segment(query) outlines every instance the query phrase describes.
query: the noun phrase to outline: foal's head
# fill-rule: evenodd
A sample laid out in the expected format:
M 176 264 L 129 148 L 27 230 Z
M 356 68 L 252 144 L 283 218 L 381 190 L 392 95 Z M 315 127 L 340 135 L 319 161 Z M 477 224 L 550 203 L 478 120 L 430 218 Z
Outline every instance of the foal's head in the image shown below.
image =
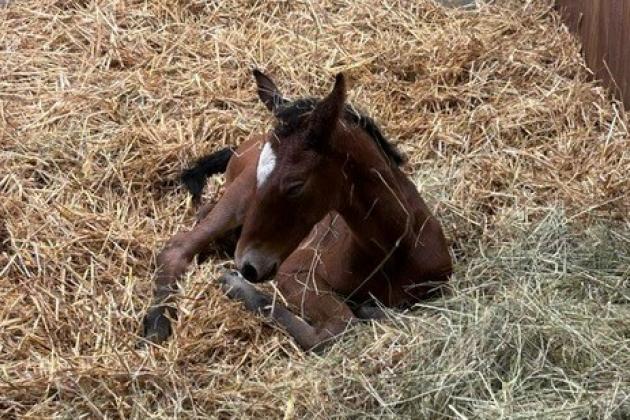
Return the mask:
M 260 282 L 272 277 L 283 260 L 289 256 L 317 223 L 329 212 L 338 206 L 347 190 L 344 186 L 347 181 L 343 173 L 344 160 L 337 155 L 335 146 L 341 139 L 352 135 L 353 130 L 360 129 L 343 124 L 345 108 L 346 86 L 344 76 L 338 73 L 332 91 L 320 101 L 312 99 L 302 99 L 291 102 L 285 99 L 272 80 L 256 69 L 254 73 L 260 99 L 276 117 L 276 125 L 268 135 L 262 148 L 257 166 L 256 177 L 257 186 L 253 203 L 249 206 L 236 252 L 237 267 L 247 279 L 253 282 Z

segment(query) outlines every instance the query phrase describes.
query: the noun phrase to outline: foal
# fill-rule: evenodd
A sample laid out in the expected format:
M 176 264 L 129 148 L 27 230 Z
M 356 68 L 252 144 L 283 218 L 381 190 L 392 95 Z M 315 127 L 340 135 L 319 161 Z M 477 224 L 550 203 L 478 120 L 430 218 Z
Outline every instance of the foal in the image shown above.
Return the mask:
M 440 224 L 432 215 L 413 184 L 399 168 L 403 158 L 384 137 L 371 119 L 358 114 L 345 104 L 346 90 L 344 75 L 337 74 L 333 90 L 322 100 L 304 99 L 291 102 L 285 99 L 271 79 L 255 69 L 259 97 L 276 118 L 276 125 L 267 134 L 249 139 L 233 154 L 222 150 L 186 173 L 184 181 L 198 191 L 206 172 L 226 167 L 227 189 L 214 208 L 206 207 L 201 210 L 198 223 L 192 230 L 173 236 L 159 255 L 153 305 L 144 319 L 144 334 L 148 339 L 159 342 L 171 334 L 169 318 L 177 316 L 173 301 L 177 282 L 196 254 L 206 250 L 209 244 L 240 232 L 235 254 L 237 272 L 223 274 L 218 282 L 229 297 L 242 301 L 249 310 L 263 314 L 284 328 L 304 350 L 317 349 L 342 332 L 351 321 L 380 316 L 374 301 L 391 308 L 413 304 L 447 281 L 452 269 L 450 254 Z M 251 285 L 273 279 L 284 298 L 299 316 Z

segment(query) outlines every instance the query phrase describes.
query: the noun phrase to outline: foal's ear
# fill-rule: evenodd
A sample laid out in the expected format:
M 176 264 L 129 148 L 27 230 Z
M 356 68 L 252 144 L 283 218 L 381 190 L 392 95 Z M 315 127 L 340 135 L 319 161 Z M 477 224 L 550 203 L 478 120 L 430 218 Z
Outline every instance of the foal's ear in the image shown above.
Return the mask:
M 335 79 L 335 84 L 332 91 L 318 104 L 311 114 L 307 138 L 307 142 L 309 146 L 320 150 L 326 147 L 335 128 L 338 120 L 343 113 L 346 95 L 346 86 L 344 74 L 338 73 Z
M 274 112 L 277 107 L 287 102 L 283 97 L 281 93 L 275 84 L 271 79 L 256 68 L 252 71 L 255 78 L 258 90 L 258 95 L 261 100 L 270 111 Z

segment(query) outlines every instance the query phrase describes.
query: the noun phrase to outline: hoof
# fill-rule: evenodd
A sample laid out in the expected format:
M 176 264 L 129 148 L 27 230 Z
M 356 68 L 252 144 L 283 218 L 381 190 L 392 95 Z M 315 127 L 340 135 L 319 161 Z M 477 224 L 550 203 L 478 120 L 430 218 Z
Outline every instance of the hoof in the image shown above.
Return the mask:
M 160 344 L 171 336 L 172 330 L 170 320 L 167 316 L 167 312 L 175 312 L 168 309 L 168 307 L 162 306 L 157 306 L 149 309 L 143 320 L 143 337 L 147 340 L 156 344 Z
M 239 273 L 237 272 L 229 272 L 222 275 L 218 280 L 220 287 L 229 298 L 242 302 L 249 311 L 256 312 L 263 312 L 272 302 L 270 297 L 260 292 Z

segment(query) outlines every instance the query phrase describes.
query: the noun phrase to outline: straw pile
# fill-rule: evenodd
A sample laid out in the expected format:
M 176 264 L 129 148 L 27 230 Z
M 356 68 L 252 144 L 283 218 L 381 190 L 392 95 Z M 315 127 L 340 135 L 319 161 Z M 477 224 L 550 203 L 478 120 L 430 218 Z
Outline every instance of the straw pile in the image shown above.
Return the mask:
M 312 2 L 199 1 L 33 0 L 13 2 L 0 10 L 0 412 L 3 417 L 226 417 L 231 416 L 300 418 L 341 416 L 415 418 L 628 418 L 630 411 L 630 238 L 629 200 L 630 146 L 627 115 L 589 78 L 576 42 L 563 27 L 548 0 L 504 1 L 470 10 L 449 9 L 430 1 L 374 2 L 367 0 Z M 374 116 L 387 134 L 409 155 L 408 172 L 444 223 L 456 257 L 453 294 L 382 322 L 357 327 L 322 357 L 302 354 L 284 334 L 225 298 L 211 281 L 231 262 L 217 258 L 189 271 L 175 338 L 161 348 L 135 350 L 140 321 L 148 301 L 156 251 L 172 233 L 191 226 L 194 212 L 188 196 L 173 180 L 193 158 L 223 145 L 239 143 L 250 132 L 264 129 L 271 120 L 256 98 L 249 69 L 254 64 L 270 72 L 289 95 L 322 94 L 330 88 L 333 73 L 344 70 L 352 77 L 351 100 Z M 220 176 L 208 184 L 208 197 L 220 190 Z

